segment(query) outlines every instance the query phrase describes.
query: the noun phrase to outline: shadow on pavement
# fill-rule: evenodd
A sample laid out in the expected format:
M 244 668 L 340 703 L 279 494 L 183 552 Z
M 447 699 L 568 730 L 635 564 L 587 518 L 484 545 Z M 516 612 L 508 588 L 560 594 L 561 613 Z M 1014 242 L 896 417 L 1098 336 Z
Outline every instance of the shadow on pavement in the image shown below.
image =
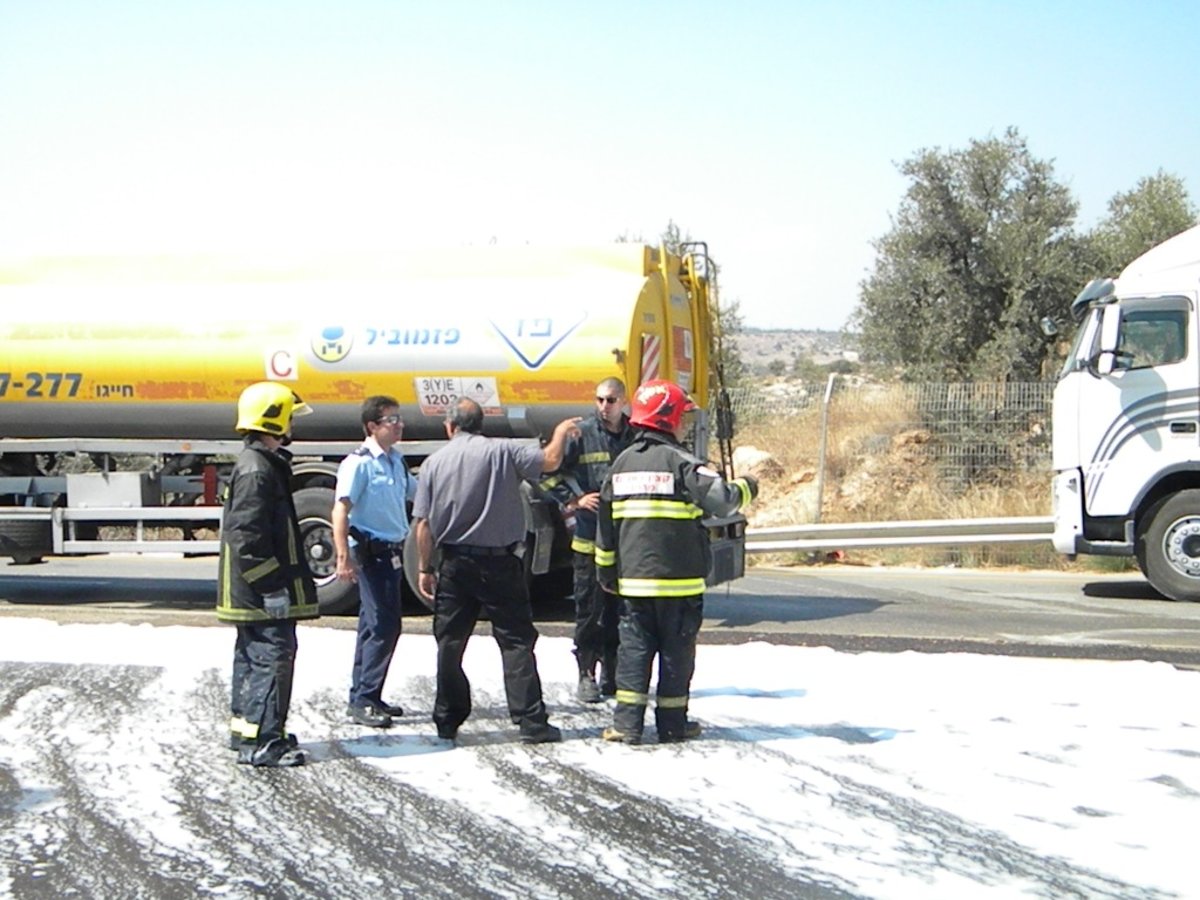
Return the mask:
M 705 618 L 718 620 L 719 625 L 726 627 L 750 626 L 765 623 L 784 623 L 823 620 L 871 613 L 893 603 L 865 597 L 814 597 L 796 596 L 785 598 L 747 593 L 735 594 L 709 594 L 705 601 Z
M 213 610 L 218 592 L 215 571 L 212 578 L 157 577 L 149 575 L 43 574 L 37 566 L 5 566 L 0 562 L 0 604 L 63 607 L 95 605 L 111 605 L 182 611 Z M 569 594 L 564 595 L 562 585 L 550 579 L 536 579 L 532 593 L 534 621 L 540 624 L 570 623 L 574 621 L 573 602 Z M 432 614 L 405 586 L 402 593 L 404 618 L 426 618 L 432 621 Z M 323 615 L 331 619 L 355 617 L 356 611 L 343 616 Z
M 1118 599 L 1151 600 L 1169 603 L 1174 602 L 1165 599 L 1144 579 L 1139 578 L 1126 581 L 1107 580 L 1083 584 L 1082 592 L 1085 596 Z
M 12 575 L 6 572 L 0 578 L 0 600 L 16 605 L 27 604 L 53 606 L 65 606 L 95 603 L 115 603 L 183 610 L 210 609 L 215 605 L 216 582 L 196 579 L 75 576 L 38 576 Z

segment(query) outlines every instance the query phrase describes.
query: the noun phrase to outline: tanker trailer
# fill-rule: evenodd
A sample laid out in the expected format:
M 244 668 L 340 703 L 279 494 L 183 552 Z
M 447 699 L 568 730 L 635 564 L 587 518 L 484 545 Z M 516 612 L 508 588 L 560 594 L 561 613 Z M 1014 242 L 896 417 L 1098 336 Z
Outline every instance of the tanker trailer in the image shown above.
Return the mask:
M 220 511 L 222 483 L 241 444 L 233 432 L 235 403 L 243 387 L 262 379 L 286 382 L 315 409 L 295 423 L 293 492 L 324 611 L 351 610 L 358 603 L 354 586 L 336 582 L 330 518 L 337 463 L 361 441 L 360 404 L 371 393 L 397 397 L 405 422 L 403 451 L 414 469 L 445 440 L 444 414 L 461 397 L 472 397 L 484 408 L 486 434 L 538 440 L 565 416 L 589 414 L 592 389 L 603 377 L 619 376 L 631 387 L 654 376 L 674 379 L 691 392 L 701 408 L 693 439 L 698 454 L 707 455 L 710 333 L 706 256 L 626 243 L 593 248 L 471 248 L 389 257 L 343 256 L 301 261 L 227 258 L 65 259 L 0 263 L 0 538 L 0 554 L 25 563 L 47 555 L 120 551 L 213 552 Z M 569 542 L 555 509 L 529 487 L 527 567 L 531 575 L 547 572 Z M 716 584 L 741 575 L 743 568 L 744 519 L 711 523 Z

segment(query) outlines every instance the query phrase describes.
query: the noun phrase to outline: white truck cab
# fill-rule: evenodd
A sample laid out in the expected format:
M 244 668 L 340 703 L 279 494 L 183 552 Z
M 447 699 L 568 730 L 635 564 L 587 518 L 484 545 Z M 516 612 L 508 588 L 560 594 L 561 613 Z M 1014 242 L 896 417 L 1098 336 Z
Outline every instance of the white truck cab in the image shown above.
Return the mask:
M 1129 265 L 1117 278 L 1090 281 L 1070 307 L 1079 326 L 1053 396 L 1054 546 L 1064 554 L 1133 555 L 1154 589 L 1172 600 L 1200 600 L 1200 328 L 1197 315 L 1200 286 L 1200 229 L 1198 225 L 1155 247 Z

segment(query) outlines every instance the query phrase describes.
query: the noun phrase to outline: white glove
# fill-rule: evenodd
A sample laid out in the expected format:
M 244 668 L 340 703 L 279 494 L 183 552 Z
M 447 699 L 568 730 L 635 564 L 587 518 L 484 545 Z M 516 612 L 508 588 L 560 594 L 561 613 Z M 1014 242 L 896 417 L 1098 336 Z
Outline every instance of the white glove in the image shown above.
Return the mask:
M 281 590 L 263 596 L 263 606 L 264 610 L 268 616 L 274 619 L 282 619 L 287 617 L 288 612 L 290 605 L 290 599 L 286 590 Z

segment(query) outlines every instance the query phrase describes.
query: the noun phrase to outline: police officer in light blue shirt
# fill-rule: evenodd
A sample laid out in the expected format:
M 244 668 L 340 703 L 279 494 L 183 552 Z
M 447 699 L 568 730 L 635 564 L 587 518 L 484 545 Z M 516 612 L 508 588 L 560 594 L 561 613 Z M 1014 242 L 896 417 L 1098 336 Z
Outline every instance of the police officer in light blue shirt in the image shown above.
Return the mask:
M 361 419 L 366 437 L 361 447 L 342 461 L 338 471 L 332 517 L 338 578 L 359 583 L 360 601 L 356 646 L 347 714 L 356 723 L 378 728 L 390 727 L 394 717 L 403 716 L 402 708 L 383 702 L 382 690 L 401 630 L 401 580 L 402 544 L 409 531 L 406 503 L 415 495 L 416 482 L 395 445 L 404 430 L 397 400 L 388 396 L 371 396 L 363 402 Z

